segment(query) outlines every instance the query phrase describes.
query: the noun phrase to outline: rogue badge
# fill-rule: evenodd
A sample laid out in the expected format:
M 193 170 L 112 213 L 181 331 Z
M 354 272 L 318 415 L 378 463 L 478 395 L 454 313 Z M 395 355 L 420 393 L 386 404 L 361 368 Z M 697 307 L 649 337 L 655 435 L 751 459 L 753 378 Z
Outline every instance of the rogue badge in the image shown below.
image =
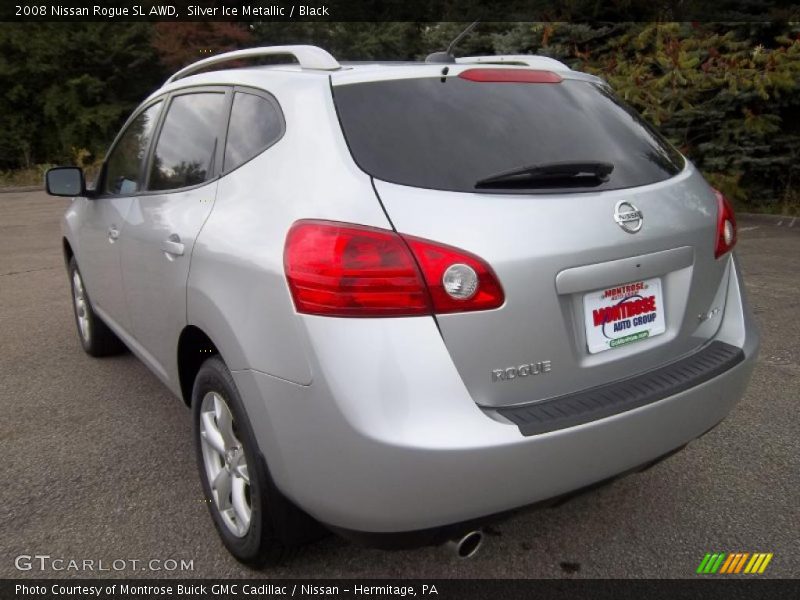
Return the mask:
M 526 377 L 546 373 L 551 371 L 552 365 L 550 360 L 546 360 L 533 363 L 530 363 L 512 367 L 492 370 L 492 382 L 513 380 L 519 377 Z

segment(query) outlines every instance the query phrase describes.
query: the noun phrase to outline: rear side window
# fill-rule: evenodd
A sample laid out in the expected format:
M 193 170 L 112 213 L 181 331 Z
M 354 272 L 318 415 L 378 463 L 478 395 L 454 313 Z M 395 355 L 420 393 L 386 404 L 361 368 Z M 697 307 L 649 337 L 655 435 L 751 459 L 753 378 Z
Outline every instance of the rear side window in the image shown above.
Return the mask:
M 143 110 L 128 126 L 111 152 L 107 160 L 103 188 L 103 193 L 118 195 L 133 194 L 141 189 L 140 174 L 162 103 L 160 101 Z
M 565 79 L 559 83 L 496 83 L 469 81 L 457 77 L 425 78 L 336 85 L 332 90 L 344 133 L 355 161 L 367 173 L 379 179 L 410 186 L 463 192 L 532 193 L 575 192 L 624 188 L 650 184 L 673 176 L 683 168 L 683 157 L 635 113 L 604 87 L 585 81 Z M 597 161 L 615 165 L 607 180 L 552 181 L 546 185 L 531 185 L 529 181 L 495 189 L 476 188 L 477 181 L 528 166 Z
M 258 95 L 242 92 L 238 92 L 234 95 L 227 137 L 224 162 L 224 171 L 231 171 L 246 162 L 273 144 L 282 136 L 284 128 L 283 118 L 277 104 L 273 101 Z
M 215 175 L 215 162 L 225 117 L 226 97 L 224 93 L 202 92 L 176 96 L 172 99 L 156 144 L 150 172 L 149 190 L 168 190 L 201 184 Z

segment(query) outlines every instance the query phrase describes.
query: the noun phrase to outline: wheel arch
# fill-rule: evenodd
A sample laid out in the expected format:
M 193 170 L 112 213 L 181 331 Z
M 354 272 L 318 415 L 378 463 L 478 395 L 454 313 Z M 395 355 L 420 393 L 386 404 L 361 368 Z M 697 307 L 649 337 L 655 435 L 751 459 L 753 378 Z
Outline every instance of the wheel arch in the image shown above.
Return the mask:
M 74 257 L 74 252 L 71 245 L 69 241 L 66 237 L 62 237 L 62 249 L 65 266 L 69 267 L 70 260 Z
M 212 356 L 218 355 L 224 360 L 218 347 L 204 331 L 195 325 L 187 325 L 182 331 L 179 337 L 177 352 L 177 361 L 179 381 L 182 399 L 187 406 L 191 405 L 192 390 L 196 376 L 204 361 Z

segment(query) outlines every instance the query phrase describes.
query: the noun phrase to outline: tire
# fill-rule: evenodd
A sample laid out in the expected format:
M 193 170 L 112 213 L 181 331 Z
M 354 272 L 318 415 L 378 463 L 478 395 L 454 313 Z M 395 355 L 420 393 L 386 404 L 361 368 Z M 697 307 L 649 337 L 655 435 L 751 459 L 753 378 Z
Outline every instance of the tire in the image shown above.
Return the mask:
M 85 352 L 94 357 L 110 356 L 122 353 L 127 349 L 123 343 L 93 310 L 90 299 L 74 257 L 69 260 L 68 269 L 72 299 L 73 310 L 79 339 Z
M 276 487 L 261 453 L 231 374 L 219 356 L 213 356 L 203 363 L 194 382 L 192 395 L 193 432 L 197 462 L 205 500 L 217 531 L 227 549 L 237 560 L 254 568 L 280 564 L 296 555 L 302 546 L 323 536 L 326 532 L 317 522 L 290 502 Z M 212 480 L 216 483 L 212 493 Z

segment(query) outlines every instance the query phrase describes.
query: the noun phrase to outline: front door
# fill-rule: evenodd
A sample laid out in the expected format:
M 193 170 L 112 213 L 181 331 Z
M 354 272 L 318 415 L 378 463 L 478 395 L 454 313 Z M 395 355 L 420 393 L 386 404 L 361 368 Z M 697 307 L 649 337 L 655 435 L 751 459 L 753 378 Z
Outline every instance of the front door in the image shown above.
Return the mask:
M 106 321 L 125 331 L 130 331 L 130 318 L 123 291 L 120 258 L 120 241 L 129 211 L 135 196 L 141 191 L 146 155 L 163 101 L 158 101 L 144 108 L 130 122 L 109 152 L 96 196 L 90 199 L 83 199 L 81 226 L 78 232 L 78 265 L 94 307 Z

